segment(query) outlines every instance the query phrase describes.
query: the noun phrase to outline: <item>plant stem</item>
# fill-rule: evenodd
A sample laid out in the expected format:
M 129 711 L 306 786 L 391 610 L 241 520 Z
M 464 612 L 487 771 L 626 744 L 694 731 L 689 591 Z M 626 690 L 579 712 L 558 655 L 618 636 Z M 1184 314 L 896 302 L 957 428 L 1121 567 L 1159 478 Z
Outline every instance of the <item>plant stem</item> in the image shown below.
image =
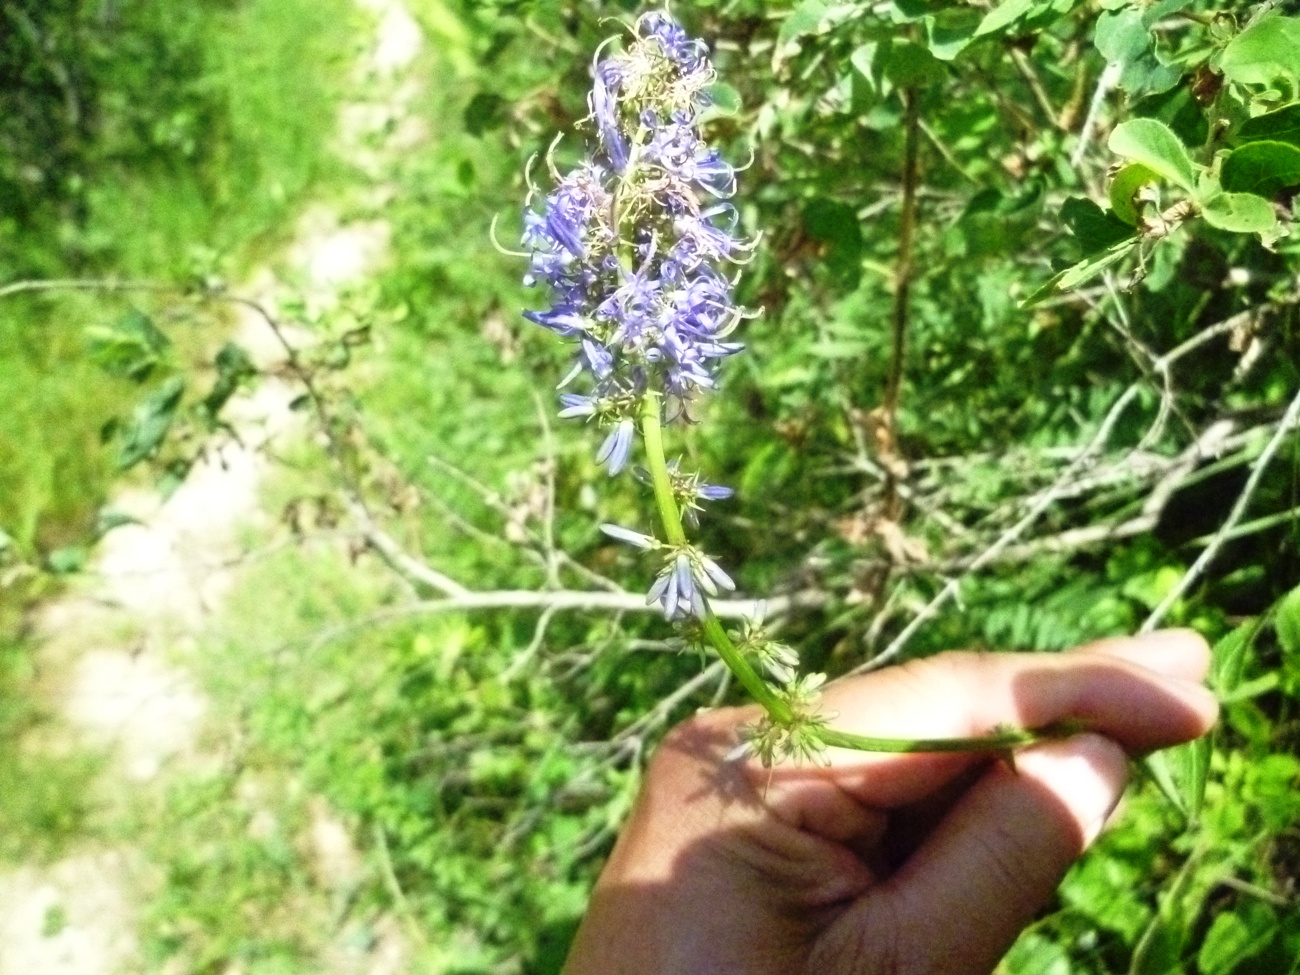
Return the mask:
M 642 405 L 641 425 L 647 460 L 655 497 L 666 539 L 671 545 L 678 546 L 686 544 L 686 538 L 668 470 L 663 444 L 661 420 L 661 398 L 658 393 L 647 392 Z
M 926 753 L 983 751 L 999 752 L 1038 742 L 1057 735 L 1047 732 L 1038 732 L 1019 729 L 1009 729 L 986 735 L 966 738 L 910 739 L 880 738 L 827 728 L 821 731 L 820 736 L 825 745 L 863 751 L 893 753 Z
M 862 751 L 892 753 L 957 752 L 1003 752 L 1065 733 L 1069 729 L 1036 731 L 1013 729 L 1000 730 L 988 735 L 966 738 L 918 739 L 877 738 L 825 727 L 819 734 L 825 745 Z M 647 392 L 642 403 L 641 426 L 647 465 L 665 538 L 670 546 L 677 547 L 688 545 L 663 446 L 660 394 Z M 705 614 L 700 623 L 704 636 L 736 679 L 776 724 L 789 723 L 796 716 L 787 701 L 774 691 L 730 639 L 721 623 L 706 602 Z
M 663 444 L 661 421 L 661 397 L 657 393 L 647 392 L 642 405 L 641 424 L 647 464 L 666 540 L 674 547 L 685 546 L 687 542 L 667 465 Z M 712 610 L 707 608 L 701 622 L 704 634 L 736 679 L 776 722 L 788 721 L 792 716 L 791 709 L 762 678 L 734 645 Z

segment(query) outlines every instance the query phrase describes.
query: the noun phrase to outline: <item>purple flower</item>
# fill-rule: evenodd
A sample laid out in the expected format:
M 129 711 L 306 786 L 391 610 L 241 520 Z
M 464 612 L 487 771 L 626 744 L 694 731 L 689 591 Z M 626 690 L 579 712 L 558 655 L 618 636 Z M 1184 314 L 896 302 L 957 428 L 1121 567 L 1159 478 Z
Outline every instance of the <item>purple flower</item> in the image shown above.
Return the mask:
M 610 476 L 616 475 L 625 467 L 629 458 L 635 427 L 634 422 L 630 419 L 621 419 L 604 441 L 597 455 L 597 462 L 606 465 Z
M 628 164 L 628 147 L 626 138 L 620 129 L 618 96 L 623 82 L 624 67 L 617 59 L 608 59 L 597 64 L 593 72 L 593 88 L 588 100 L 592 116 L 596 121 L 601 145 L 615 172 L 622 173 Z
M 705 47 L 702 42 L 690 38 L 683 29 L 664 13 L 650 12 L 643 17 L 638 26 L 639 32 L 644 36 L 655 40 L 668 58 L 675 62 L 684 74 L 692 74 L 708 68 Z
M 658 602 L 666 617 L 671 619 L 688 613 L 702 619 L 707 613 L 706 596 L 716 596 L 721 588 L 732 592 L 736 585 L 714 560 L 688 545 L 682 545 L 669 552 L 661 569 L 647 595 L 647 605 Z
M 611 537 L 645 550 L 657 548 L 660 544 L 654 537 L 646 535 L 615 525 L 606 523 L 600 526 L 601 531 Z
M 753 246 L 737 235 L 738 214 L 726 200 L 735 192 L 735 171 L 702 136 L 698 117 L 714 77 L 705 46 L 663 12 L 640 17 L 624 50 L 596 60 L 588 103 L 598 145 L 592 157 L 557 180 L 542 206 L 526 213 L 523 240 L 531 260 L 525 283 L 547 285 L 554 300 L 551 309 L 527 312 L 525 317 L 575 344 L 575 365 L 560 387 L 585 377 L 590 393 L 565 393 L 561 398 L 562 417 L 596 419 L 612 428 L 599 448 L 598 459 L 614 475 L 628 463 L 639 402 L 648 391 L 666 396 L 669 421 L 684 414 L 689 401 L 715 385 L 718 361 L 742 349 L 727 338 L 744 314 L 734 303 L 731 279 L 719 269 L 726 263 L 739 263 Z M 673 604 L 692 605 L 694 587 L 675 586 Z

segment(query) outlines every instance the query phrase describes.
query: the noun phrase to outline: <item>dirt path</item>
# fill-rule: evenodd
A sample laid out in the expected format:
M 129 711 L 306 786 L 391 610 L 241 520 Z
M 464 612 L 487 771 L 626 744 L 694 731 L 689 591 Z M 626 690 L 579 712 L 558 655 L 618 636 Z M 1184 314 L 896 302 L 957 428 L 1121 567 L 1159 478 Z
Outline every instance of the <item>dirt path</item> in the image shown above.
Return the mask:
M 139 520 L 108 533 L 78 586 L 40 610 L 35 624 L 42 671 L 53 675 L 44 689 L 63 719 L 70 743 L 112 750 L 99 788 L 108 796 L 164 779 L 171 769 L 192 768 L 206 761 L 200 741 L 209 702 L 182 663 L 235 581 L 244 532 L 271 517 L 261 509 L 261 490 L 269 469 L 265 446 L 295 435 L 297 417 L 290 409 L 293 390 L 270 379 L 230 404 L 238 439 L 213 451 L 165 501 L 150 493 L 129 490 L 113 500 L 112 507 Z M 50 866 L 27 866 L 0 876 L 0 975 L 112 975 L 136 960 L 137 892 L 145 867 L 134 848 L 98 846 L 76 851 Z M 410 108 L 418 89 L 409 72 L 424 44 L 421 30 L 402 0 L 355 0 L 375 22 L 373 40 L 356 65 L 356 90 L 374 95 L 343 106 L 337 150 L 376 182 L 393 154 L 423 133 Z M 294 292 L 317 310 L 335 304 L 346 287 L 372 273 L 386 257 L 390 228 L 382 221 L 342 222 L 336 210 L 322 203 L 303 214 L 285 261 Z M 308 837 L 326 873 L 354 874 L 359 860 L 346 832 L 321 806 Z M 251 313 L 239 321 L 236 339 L 265 363 L 277 354 L 264 324 Z M 401 946 L 390 939 L 372 951 L 364 967 L 349 966 L 348 971 L 398 973 L 403 963 Z M 266 268 L 244 289 L 272 305 L 290 291 Z M 387 189 L 377 183 L 364 189 L 380 200 Z M 67 747 L 69 742 L 41 741 L 35 747 Z

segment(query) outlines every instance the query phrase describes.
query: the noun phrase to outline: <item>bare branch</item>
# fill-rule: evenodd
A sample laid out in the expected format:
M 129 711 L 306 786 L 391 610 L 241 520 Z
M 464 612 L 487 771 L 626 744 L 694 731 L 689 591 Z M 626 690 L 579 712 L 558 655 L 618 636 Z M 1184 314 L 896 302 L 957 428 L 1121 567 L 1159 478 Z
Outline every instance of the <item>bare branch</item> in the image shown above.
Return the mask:
M 1252 465 L 1251 474 L 1228 516 L 1212 540 L 1174 588 L 1167 594 L 1142 625 L 1140 633 L 1148 633 L 1158 627 L 1178 600 L 1182 598 L 1203 574 L 1231 536 L 1233 531 L 1245 514 L 1266 470 L 1283 442 L 1300 420 L 1300 393 L 1296 394 L 1263 451 Z
M 1140 379 L 1128 387 L 1114 402 L 1091 440 L 1049 487 L 1031 499 L 1023 516 L 1007 529 L 986 549 L 973 559 L 963 575 L 947 580 L 942 588 L 913 618 L 882 652 L 854 669 L 854 673 L 876 669 L 898 656 L 921 627 L 934 618 L 945 604 L 957 595 L 965 579 L 999 559 L 1005 551 L 1018 541 L 1043 514 L 1062 497 L 1075 477 L 1103 451 L 1123 415 L 1136 398 L 1145 379 Z M 1259 314 L 1261 309 L 1251 309 L 1206 328 L 1156 359 L 1151 366 L 1155 372 L 1167 371 L 1172 364 L 1218 336 L 1231 332 Z
M 1079 140 L 1070 159 L 1070 165 L 1077 170 L 1083 158 L 1087 152 L 1103 106 L 1107 97 L 1119 82 L 1122 66 L 1119 62 L 1106 65 L 1100 76 L 1079 134 Z

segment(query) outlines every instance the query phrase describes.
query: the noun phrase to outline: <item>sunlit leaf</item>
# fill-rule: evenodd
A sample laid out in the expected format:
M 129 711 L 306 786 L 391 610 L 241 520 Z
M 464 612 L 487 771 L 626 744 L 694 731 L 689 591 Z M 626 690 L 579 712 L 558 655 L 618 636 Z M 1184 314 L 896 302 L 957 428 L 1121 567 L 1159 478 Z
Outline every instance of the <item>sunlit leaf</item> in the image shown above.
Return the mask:
M 806 0 L 797 6 L 783 22 L 778 35 L 778 44 L 783 47 L 788 45 L 806 35 L 813 33 L 819 29 L 828 11 L 827 5 L 821 0 Z
M 1121 124 L 1114 129 L 1108 142 L 1110 150 L 1120 156 L 1139 163 L 1189 192 L 1194 190 L 1195 170 L 1186 148 L 1171 129 L 1155 119 L 1139 118 Z
M 1262 140 L 1248 143 L 1235 150 L 1224 159 L 1220 172 L 1221 183 L 1225 191 L 1251 193 L 1270 199 L 1283 189 L 1300 184 L 1300 148 L 1282 141 Z
M 1247 85 L 1271 85 L 1279 79 L 1296 79 L 1300 74 L 1300 19 L 1276 16 L 1258 22 L 1234 38 L 1223 51 L 1219 64 L 1220 69 L 1229 81 Z
M 1134 236 L 1115 244 L 1104 251 L 1089 257 L 1059 272 L 1022 302 L 1022 307 L 1031 307 L 1056 294 L 1072 290 L 1089 281 L 1120 262 L 1131 254 L 1137 246 L 1138 238 Z
M 1275 620 L 1275 626 L 1279 642 L 1286 653 L 1294 655 L 1300 654 L 1300 587 L 1290 593 L 1278 604 Z
M 743 106 L 741 95 L 735 87 L 724 82 L 719 81 L 709 85 L 705 91 L 705 95 L 708 101 L 708 107 L 705 114 L 709 116 L 726 117 L 732 117 L 739 114 Z
M 979 37 L 1004 29 L 1023 17 L 1034 8 L 1037 0 L 1004 0 L 985 16 L 976 29 L 974 36 Z
M 138 309 L 131 309 L 111 326 L 92 326 L 86 330 L 90 354 L 96 363 L 109 372 L 142 383 L 158 365 L 170 344 L 168 337 L 155 326 L 151 318 Z
M 1141 163 L 1132 163 L 1122 167 L 1116 173 L 1107 192 L 1115 217 L 1130 226 L 1136 226 L 1141 218 L 1136 197 L 1142 187 L 1159 179 L 1158 174 Z
M 1265 234 L 1274 230 L 1277 224 L 1276 214 L 1271 204 L 1261 197 L 1248 193 L 1230 193 L 1224 192 L 1207 199 L 1202 205 L 1202 215 L 1211 226 L 1237 233 L 1256 233 Z
M 1243 623 L 1217 642 L 1213 648 L 1210 681 L 1211 686 L 1221 697 L 1231 695 L 1239 686 L 1243 677 L 1250 650 L 1262 626 L 1261 621 L 1257 619 Z
M 82 570 L 87 562 L 89 554 L 86 548 L 82 546 L 66 546 L 51 551 L 46 557 L 46 565 L 49 571 L 57 575 L 64 575 L 73 574 Z

